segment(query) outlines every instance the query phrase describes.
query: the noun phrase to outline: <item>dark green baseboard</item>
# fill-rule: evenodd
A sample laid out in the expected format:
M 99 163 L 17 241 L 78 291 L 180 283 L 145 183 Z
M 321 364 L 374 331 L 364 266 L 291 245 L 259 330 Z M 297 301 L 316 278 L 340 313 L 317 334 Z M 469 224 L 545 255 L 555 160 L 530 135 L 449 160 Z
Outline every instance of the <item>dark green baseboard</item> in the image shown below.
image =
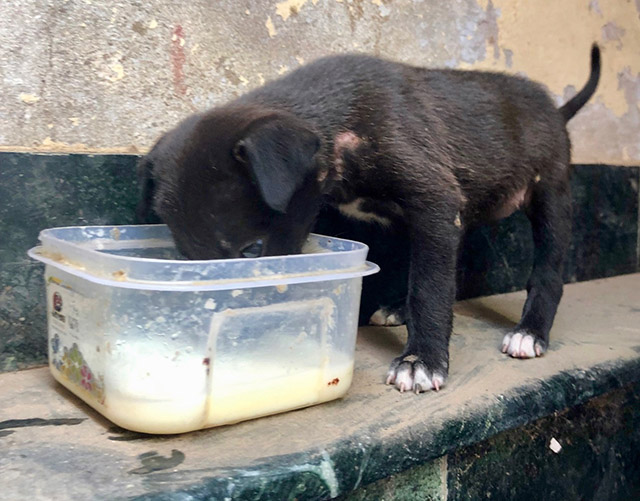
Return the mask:
M 133 224 L 137 195 L 135 167 L 138 157 L 133 155 L 50 155 L 0 152 L 0 372 L 46 363 L 45 308 L 41 265 L 30 260 L 25 252 L 37 243 L 39 230 L 56 226 L 102 224 Z M 572 248 L 566 261 L 566 282 L 582 281 L 638 271 L 638 198 L 639 168 L 598 165 L 577 165 L 573 174 L 574 219 Z M 459 298 L 475 297 L 523 289 L 528 275 L 533 252 L 528 222 L 522 214 L 516 214 L 499 224 L 474 230 L 467 235 L 460 260 Z M 407 256 L 395 251 L 399 235 L 382 235 L 368 227 L 338 218 L 327 212 L 319 222 L 317 230 L 321 233 L 345 236 L 373 244 L 369 259 L 383 266 L 407 267 Z M 402 297 L 406 288 L 406 273 L 397 273 L 391 278 L 378 274 L 365 280 L 361 316 L 363 322 L 381 304 L 392 303 Z

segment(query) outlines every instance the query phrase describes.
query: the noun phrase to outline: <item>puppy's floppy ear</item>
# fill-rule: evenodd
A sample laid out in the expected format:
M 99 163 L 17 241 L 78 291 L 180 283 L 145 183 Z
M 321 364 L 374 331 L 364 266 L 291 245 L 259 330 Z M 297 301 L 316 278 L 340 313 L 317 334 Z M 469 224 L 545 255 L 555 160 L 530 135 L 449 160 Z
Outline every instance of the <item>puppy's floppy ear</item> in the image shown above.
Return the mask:
M 152 172 L 153 170 L 153 164 L 146 156 L 139 160 L 137 168 L 138 180 L 141 192 L 139 200 L 136 210 L 136 223 L 152 223 L 159 222 L 159 219 L 152 210 L 155 191 L 155 183 Z
M 251 128 L 245 137 L 236 143 L 232 153 L 236 159 L 248 166 L 266 204 L 274 210 L 284 213 L 293 195 L 302 185 L 305 179 L 314 169 L 314 157 L 320 146 L 319 137 L 296 118 L 277 118 L 257 124 Z

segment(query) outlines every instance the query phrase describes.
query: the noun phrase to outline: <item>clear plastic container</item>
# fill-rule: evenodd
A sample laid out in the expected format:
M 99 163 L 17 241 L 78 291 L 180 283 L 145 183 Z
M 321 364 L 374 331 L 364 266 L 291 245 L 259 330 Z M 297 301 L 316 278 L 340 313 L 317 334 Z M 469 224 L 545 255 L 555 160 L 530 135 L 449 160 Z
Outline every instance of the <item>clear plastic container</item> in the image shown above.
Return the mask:
M 72 227 L 48 229 L 40 233 L 41 246 L 29 250 L 29 256 L 45 263 L 50 369 L 57 380 L 114 423 L 131 430 L 149 433 L 178 433 L 235 422 L 324 402 L 343 396 L 351 384 L 362 277 L 379 271 L 377 266 L 366 261 L 367 245 L 356 242 L 311 234 L 304 254 L 251 259 L 184 261 L 177 255 L 169 230 L 163 225 Z

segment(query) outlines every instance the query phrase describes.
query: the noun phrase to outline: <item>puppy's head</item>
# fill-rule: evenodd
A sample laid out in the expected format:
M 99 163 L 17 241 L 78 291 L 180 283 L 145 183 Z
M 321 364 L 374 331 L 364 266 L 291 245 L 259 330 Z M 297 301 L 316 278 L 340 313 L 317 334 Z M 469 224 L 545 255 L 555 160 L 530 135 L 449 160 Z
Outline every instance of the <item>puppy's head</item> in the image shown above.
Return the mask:
M 288 113 L 246 106 L 223 107 L 205 114 L 192 116 L 161 138 L 149 154 L 141 160 L 138 171 L 143 193 L 138 208 L 138 219 L 142 222 L 153 222 L 154 214 L 169 226 L 179 251 L 191 259 L 236 258 L 299 253 L 319 210 L 321 197 L 316 154 L 320 147 L 320 139 L 303 121 Z

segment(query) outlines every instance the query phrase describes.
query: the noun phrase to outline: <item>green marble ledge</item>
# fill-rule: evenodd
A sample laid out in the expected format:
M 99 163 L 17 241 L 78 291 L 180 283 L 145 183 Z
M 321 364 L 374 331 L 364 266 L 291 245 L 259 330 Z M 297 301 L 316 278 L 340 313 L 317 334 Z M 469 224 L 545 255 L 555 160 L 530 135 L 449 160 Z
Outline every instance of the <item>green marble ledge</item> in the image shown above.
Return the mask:
M 397 501 L 471 501 L 480 499 L 599 500 L 607 501 L 640 499 L 640 384 L 636 383 L 609 392 L 581 404 L 517 428 L 505 431 L 473 445 L 461 448 L 433 461 L 379 481 L 340 497 L 340 501 L 363 501 L 374 500 Z M 560 443 L 562 448 L 557 454 L 550 449 L 551 438 Z
M 476 499 L 490 496 L 494 499 L 632 499 L 640 487 L 639 463 L 640 438 L 640 275 L 636 274 L 568 285 L 554 327 L 550 349 L 544 357 L 526 361 L 507 358 L 498 349 L 503 333 L 517 321 L 525 295 L 519 292 L 469 300 L 457 304 L 452 340 L 450 381 L 441 392 L 419 395 L 401 394 L 382 382 L 389 360 L 400 351 L 407 331 L 403 328 L 365 328 L 359 333 L 353 386 L 342 400 L 234 425 L 174 436 L 153 436 L 125 431 L 114 426 L 53 381 L 46 368 L 0 374 L 0 477 L 4 478 L 3 495 L 10 499 L 32 498 L 35 493 L 63 500 L 85 497 L 96 499 L 200 500 L 211 499 L 266 500 L 318 500 L 341 496 L 347 499 Z M 564 447 L 557 455 L 547 448 L 552 437 Z

